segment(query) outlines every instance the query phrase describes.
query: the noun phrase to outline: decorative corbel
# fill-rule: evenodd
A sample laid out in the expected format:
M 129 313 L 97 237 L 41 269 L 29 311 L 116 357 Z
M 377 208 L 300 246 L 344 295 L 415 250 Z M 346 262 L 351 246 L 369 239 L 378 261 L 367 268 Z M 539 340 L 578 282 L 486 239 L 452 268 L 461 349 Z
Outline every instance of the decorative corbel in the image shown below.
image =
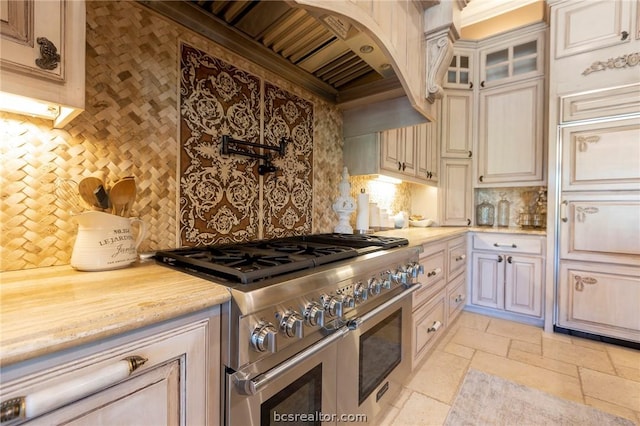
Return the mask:
M 448 29 L 436 33 L 428 34 L 426 42 L 427 69 L 426 92 L 426 98 L 430 103 L 434 103 L 436 99 L 442 98 L 443 93 L 443 89 L 441 85 L 449 64 L 453 56 L 453 40 Z

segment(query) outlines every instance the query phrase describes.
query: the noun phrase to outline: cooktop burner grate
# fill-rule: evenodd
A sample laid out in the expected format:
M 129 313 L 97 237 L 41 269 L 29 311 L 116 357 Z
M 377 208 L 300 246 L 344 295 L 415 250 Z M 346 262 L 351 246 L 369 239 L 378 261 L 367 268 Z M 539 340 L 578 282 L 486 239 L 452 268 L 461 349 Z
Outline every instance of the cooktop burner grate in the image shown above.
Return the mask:
M 212 246 L 185 248 L 157 252 L 155 257 L 159 261 L 180 269 L 194 269 L 213 276 L 245 284 L 315 267 L 379 250 L 409 244 L 406 240 L 388 237 L 362 238 L 367 236 L 339 234 L 320 234 L 310 236 L 292 237 L 273 240 L 264 240 L 224 246 Z

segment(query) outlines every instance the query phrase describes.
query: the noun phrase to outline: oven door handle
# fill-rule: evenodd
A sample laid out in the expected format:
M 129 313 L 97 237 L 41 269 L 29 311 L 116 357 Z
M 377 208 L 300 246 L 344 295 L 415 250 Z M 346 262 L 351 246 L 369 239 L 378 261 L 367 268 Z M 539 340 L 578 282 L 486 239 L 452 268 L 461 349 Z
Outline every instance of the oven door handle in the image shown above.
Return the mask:
M 286 371 L 308 359 L 343 337 L 350 331 L 347 326 L 343 326 L 330 335 L 284 362 L 262 374 L 259 375 L 252 379 L 249 378 L 247 373 L 239 371 L 235 373 L 231 376 L 233 382 L 238 393 L 244 395 L 256 395 L 265 386 L 277 378 Z
M 372 310 L 361 316 L 348 321 L 347 326 L 350 330 L 355 330 L 374 317 L 384 310 L 401 300 L 419 290 L 422 286 L 419 282 L 409 287 L 401 293 L 395 296 L 386 302 L 378 306 Z

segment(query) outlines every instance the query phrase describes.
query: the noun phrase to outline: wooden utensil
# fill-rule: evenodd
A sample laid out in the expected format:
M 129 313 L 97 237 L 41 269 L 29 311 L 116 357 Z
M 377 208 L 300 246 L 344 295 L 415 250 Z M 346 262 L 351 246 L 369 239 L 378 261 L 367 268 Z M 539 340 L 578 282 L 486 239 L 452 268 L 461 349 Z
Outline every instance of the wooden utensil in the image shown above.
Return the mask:
M 96 177 L 90 176 L 82 179 L 78 185 L 78 191 L 82 200 L 86 203 L 91 207 L 101 207 L 99 201 L 96 197 L 95 192 L 98 187 L 103 185 L 102 180 Z
M 127 177 L 116 182 L 111 189 L 109 196 L 112 207 L 112 213 L 121 216 L 128 217 L 129 215 L 131 206 L 135 200 L 136 194 L 136 186 L 135 181 L 132 177 Z

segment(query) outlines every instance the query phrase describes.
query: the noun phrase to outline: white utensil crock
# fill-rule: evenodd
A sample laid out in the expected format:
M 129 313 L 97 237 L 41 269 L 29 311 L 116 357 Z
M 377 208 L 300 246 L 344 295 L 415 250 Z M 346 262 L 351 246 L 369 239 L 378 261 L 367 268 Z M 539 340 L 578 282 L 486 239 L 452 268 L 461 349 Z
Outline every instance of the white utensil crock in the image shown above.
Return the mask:
M 138 260 L 137 249 L 147 232 L 147 226 L 143 221 L 137 218 L 123 217 L 107 213 L 95 211 L 89 211 L 73 216 L 78 223 L 78 234 L 72 251 L 71 266 L 77 270 L 86 271 L 100 271 L 123 268 Z M 137 232 L 134 236 L 132 225 L 137 225 Z

